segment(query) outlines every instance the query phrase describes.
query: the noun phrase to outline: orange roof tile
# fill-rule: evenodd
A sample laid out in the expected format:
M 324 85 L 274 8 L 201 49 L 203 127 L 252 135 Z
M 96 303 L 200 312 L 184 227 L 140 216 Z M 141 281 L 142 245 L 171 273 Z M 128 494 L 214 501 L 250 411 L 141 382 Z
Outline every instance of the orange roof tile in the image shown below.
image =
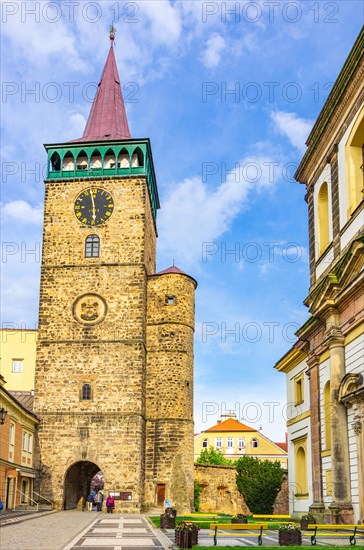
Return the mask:
M 287 442 L 276 442 L 275 444 L 279 447 L 284 451 L 287 452 L 288 448 Z
M 250 427 L 242 423 L 237 420 L 232 418 L 229 418 L 226 420 L 218 423 L 214 426 L 204 431 L 207 432 L 245 432 L 247 431 L 252 432 L 256 432 L 257 430 Z

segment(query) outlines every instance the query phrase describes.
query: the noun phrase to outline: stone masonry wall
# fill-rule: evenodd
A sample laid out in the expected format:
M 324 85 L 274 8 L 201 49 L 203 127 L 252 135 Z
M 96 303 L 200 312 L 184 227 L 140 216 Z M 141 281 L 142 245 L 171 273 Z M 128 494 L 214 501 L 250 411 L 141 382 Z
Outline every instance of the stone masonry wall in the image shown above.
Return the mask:
M 249 514 L 250 512 L 242 496 L 238 490 L 236 483 L 236 471 L 235 467 L 229 466 L 205 465 L 195 464 L 194 470 L 195 474 L 195 479 L 202 488 L 200 499 L 200 511 L 214 513 L 219 512 L 233 514 L 241 513 L 245 514 Z M 274 507 L 273 514 L 288 514 L 288 477 L 286 472 L 280 493 L 278 495 Z
M 172 273 L 150 277 L 148 281 L 147 353 L 146 409 L 147 413 L 146 470 L 145 498 L 147 503 L 156 504 L 156 484 L 165 484 L 166 498 L 170 500 L 180 513 L 192 511 L 193 505 L 193 345 L 194 323 L 194 301 L 195 281 L 188 276 Z M 174 297 L 174 303 L 168 304 L 167 296 Z
M 237 489 L 236 480 L 236 468 L 229 466 L 205 465 L 195 464 L 194 468 L 195 474 L 195 479 L 202 488 L 200 496 L 200 511 L 213 513 L 218 512 L 230 514 L 235 514 L 239 513 L 246 514 L 250 513 L 248 508 L 242 496 Z
M 39 434 L 38 464 L 41 494 L 55 501 L 56 508 L 62 508 L 64 500 L 66 472 L 75 463 L 89 461 L 103 471 L 106 490 L 132 491 L 131 502 L 117 502 L 117 510 L 139 511 L 144 503 L 145 452 L 146 421 L 145 416 L 146 348 L 147 274 L 155 269 L 156 233 L 150 209 L 146 179 L 141 178 L 105 178 L 93 181 L 79 179 L 46 183 L 42 269 L 41 274 L 40 306 L 35 393 L 35 410 L 42 418 Z M 79 193 L 88 187 L 101 187 L 111 193 L 114 201 L 114 210 L 109 220 L 101 226 L 87 227 L 79 222 L 74 213 L 74 202 Z M 96 296 L 101 314 L 94 324 L 83 323 L 76 311 L 77 300 L 85 295 Z M 85 237 L 94 233 L 100 237 L 100 258 L 85 258 Z M 81 401 L 81 388 L 84 383 L 91 383 L 92 397 L 90 401 Z

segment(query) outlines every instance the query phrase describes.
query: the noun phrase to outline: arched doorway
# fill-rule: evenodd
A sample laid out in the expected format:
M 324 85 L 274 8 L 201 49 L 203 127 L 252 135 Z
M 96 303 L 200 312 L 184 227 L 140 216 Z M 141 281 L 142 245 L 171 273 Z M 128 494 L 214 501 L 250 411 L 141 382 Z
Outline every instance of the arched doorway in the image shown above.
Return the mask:
M 80 503 L 82 497 L 86 498 L 90 491 L 96 489 L 103 489 L 103 475 L 98 466 L 94 463 L 87 461 L 80 461 L 73 464 L 66 473 L 64 484 L 64 504 L 63 508 L 66 510 L 77 508 Z

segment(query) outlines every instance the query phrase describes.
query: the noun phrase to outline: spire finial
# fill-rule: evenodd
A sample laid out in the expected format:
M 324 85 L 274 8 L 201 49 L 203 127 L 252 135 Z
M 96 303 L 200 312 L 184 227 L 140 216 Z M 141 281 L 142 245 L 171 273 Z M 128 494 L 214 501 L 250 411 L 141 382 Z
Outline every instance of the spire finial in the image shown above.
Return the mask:
M 113 24 L 112 24 L 109 29 L 109 35 L 112 45 L 115 38 L 116 29 Z
M 175 259 L 173 259 L 173 267 L 175 267 Z

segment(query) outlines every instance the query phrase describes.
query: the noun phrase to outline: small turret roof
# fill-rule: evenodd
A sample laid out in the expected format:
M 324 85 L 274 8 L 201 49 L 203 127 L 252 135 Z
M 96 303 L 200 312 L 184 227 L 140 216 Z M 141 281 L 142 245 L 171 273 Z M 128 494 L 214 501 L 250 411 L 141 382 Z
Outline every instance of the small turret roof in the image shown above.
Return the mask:
M 81 142 L 106 141 L 130 139 L 131 137 L 126 114 L 114 52 L 113 41 L 112 38 L 111 46 L 101 78 L 96 95 L 94 99 L 88 119 L 82 138 L 71 141 L 73 142 Z
M 157 273 L 155 274 L 158 275 L 170 273 L 174 273 L 186 275 L 188 276 L 188 274 L 177 267 L 173 265 L 173 266 L 170 267 L 164 270 Z

